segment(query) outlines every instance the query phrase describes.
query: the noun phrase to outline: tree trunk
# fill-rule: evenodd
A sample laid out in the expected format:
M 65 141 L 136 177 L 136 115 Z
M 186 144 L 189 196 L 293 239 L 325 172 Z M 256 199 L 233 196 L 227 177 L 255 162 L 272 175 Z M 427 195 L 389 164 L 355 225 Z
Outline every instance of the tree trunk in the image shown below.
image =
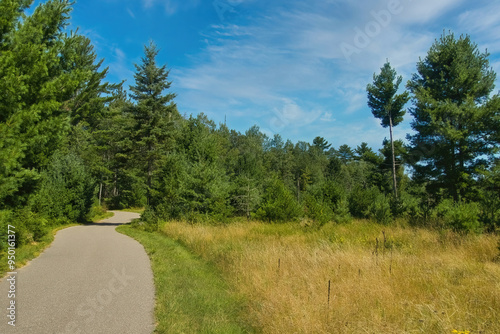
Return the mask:
M 250 219 L 250 184 L 248 179 L 247 190 L 247 198 L 246 209 L 246 213 L 247 221 L 251 220 Z
M 149 206 L 151 203 L 151 194 L 152 176 L 152 167 L 153 163 L 150 158 L 148 161 L 147 184 L 147 205 Z
M 102 196 L 102 189 L 103 187 L 102 178 L 101 176 L 101 180 L 99 188 L 99 206 L 101 206 Z
M 297 202 L 300 202 L 300 177 L 298 177 L 297 180 Z
M 392 167 L 393 183 L 394 195 L 396 200 L 398 199 L 397 188 L 396 169 L 395 155 L 394 140 L 393 142 L 392 115 L 390 114 L 389 113 L 390 131 L 391 150 L 392 152 Z

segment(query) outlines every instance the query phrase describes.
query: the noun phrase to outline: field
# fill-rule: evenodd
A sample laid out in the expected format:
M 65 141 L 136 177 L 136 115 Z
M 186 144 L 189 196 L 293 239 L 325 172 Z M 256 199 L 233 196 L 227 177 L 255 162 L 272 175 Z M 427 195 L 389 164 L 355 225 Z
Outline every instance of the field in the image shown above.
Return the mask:
M 269 333 L 466 333 L 500 333 L 500 269 L 498 237 L 492 235 L 462 236 L 449 231 L 434 231 L 407 227 L 383 226 L 365 221 L 357 221 L 339 225 L 328 224 L 320 229 L 293 224 L 267 224 L 256 222 L 236 223 L 222 226 L 194 225 L 173 221 L 162 226 L 160 233 L 176 241 L 205 262 L 213 265 L 227 283 L 230 294 L 246 302 L 243 323 L 251 323 L 256 332 Z

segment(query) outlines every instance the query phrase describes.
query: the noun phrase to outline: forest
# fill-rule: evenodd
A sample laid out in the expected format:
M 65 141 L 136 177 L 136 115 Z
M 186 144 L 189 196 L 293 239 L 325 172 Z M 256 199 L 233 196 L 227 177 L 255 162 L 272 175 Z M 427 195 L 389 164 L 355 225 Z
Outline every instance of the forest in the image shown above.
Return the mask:
M 84 222 L 108 209 L 146 207 L 142 217 L 148 229 L 155 230 L 160 222 L 167 220 L 224 224 L 248 219 L 271 223 L 296 222 L 313 228 L 329 222 L 342 223 L 363 217 L 384 225 L 402 221 L 412 226 L 454 230 L 466 234 L 499 232 L 500 224 L 500 94 L 493 89 L 497 74 L 491 68 L 488 57 L 467 35 L 455 36 L 451 31 L 438 36 L 406 84 L 389 62 L 374 71 L 373 82 L 367 82 L 367 104 L 386 131 L 389 139 L 379 138 L 384 147 L 377 152 L 361 141 L 357 147 L 333 144 L 321 136 L 294 143 L 280 133 L 268 138 L 256 125 L 242 133 L 212 121 L 205 114 L 187 115 L 177 108 L 167 66 L 155 60 L 161 48 L 151 41 L 146 44 L 141 62 L 134 65 L 135 81 L 128 85 L 106 82 L 107 69 L 95 51 L 91 40 L 77 31 L 67 31 L 73 3 L 65 0 L 52 0 L 41 3 L 28 15 L 31 0 L 0 1 L 0 198 L 0 252 L 6 249 L 7 224 L 17 226 L 17 246 L 38 241 L 54 227 L 74 222 Z M 410 114 L 413 133 L 404 140 L 393 140 L 392 129 L 402 122 L 406 112 Z

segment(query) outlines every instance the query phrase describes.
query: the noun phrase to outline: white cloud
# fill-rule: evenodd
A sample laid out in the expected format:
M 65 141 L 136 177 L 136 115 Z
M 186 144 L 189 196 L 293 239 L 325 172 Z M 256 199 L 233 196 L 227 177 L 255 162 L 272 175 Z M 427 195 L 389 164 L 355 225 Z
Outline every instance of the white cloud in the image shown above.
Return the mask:
M 201 0 L 142 0 L 143 5 L 145 9 L 150 9 L 158 5 L 164 8 L 166 14 L 170 16 L 175 14 L 179 11 L 183 11 L 192 9 L 198 6 Z
M 133 78 L 134 72 L 130 68 L 130 63 L 124 51 L 116 47 L 112 47 L 113 52 L 113 56 L 112 61 L 108 63 L 109 69 L 110 74 L 123 79 L 129 79 Z M 128 82 L 129 85 L 133 83 Z
M 315 0 L 307 2 L 292 0 L 283 5 L 268 2 L 262 13 L 253 13 L 241 20 L 223 21 L 210 27 L 203 35 L 206 40 L 206 46 L 201 54 L 194 57 L 191 67 L 177 69 L 173 72 L 174 82 L 182 92 L 179 97 L 190 110 L 204 111 L 208 108 L 221 113 L 231 113 L 234 118 L 245 119 L 246 123 L 258 123 L 269 133 L 287 131 L 281 135 L 305 133 L 305 129 L 318 129 L 317 133 L 334 133 L 349 137 L 349 141 L 356 142 L 366 141 L 371 144 L 381 142 L 386 131 L 380 127 L 373 127 L 373 120 L 362 115 L 370 115 L 366 105 L 366 84 L 371 82 L 373 73 L 378 72 L 387 58 L 404 78 L 401 90 L 415 69 L 419 57 L 424 57 L 435 39 L 444 27 L 459 28 L 463 26 L 480 31 L 488 31 L 493 36 L 498 30 L 498 22 L 494 18 L 498 4 L 468 9 L 467 13 L 460 16 L 465 5 L 463 0 L 427 0 L 419 1 L 401 0 L 399 11 L 387 18 L 387 24 L 377 20 L 377 14 L 390 9 L 391 0 L 364 1 L 358 2 L 347 0 Z M 352 55 L 350 64 L 346 59 L 340 47 L 343 43 L 355 44 L 356 31 L 370 29 L 370 22 L 379 23 L 379 30 L 373 30 L 366 46 L 358 47 L 359 51 Z M 410 128 L 408 123 L 397 128 L 397 137 L 403 139 Z M 351 120 L 360 117 L 364 120 L 347 125 L 344 120 L 347 116 Z M 487 14 L 485 22 L 472 24 L 479 20 L 483 14 Z M 498 37 L 490 36 L 487 43 L 496 43 Z M 498 67 L 498 61 L 492 64 Z

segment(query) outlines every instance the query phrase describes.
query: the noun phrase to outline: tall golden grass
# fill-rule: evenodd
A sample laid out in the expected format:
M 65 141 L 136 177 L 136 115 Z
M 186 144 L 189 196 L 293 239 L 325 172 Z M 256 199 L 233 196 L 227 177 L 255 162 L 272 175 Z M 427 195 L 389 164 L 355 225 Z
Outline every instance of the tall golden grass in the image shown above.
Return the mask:
M 475 333 L 500 333 L 500 264 L 498 260 L 498 237 L 490 235 L 463 236 L 450 232 L 442 232 L 395 226 L 382 226 L 366 221 L 357 221 L 344 225 L 327 224 L 321 229 L 309 228 L 294 224 L 273 225 L 254 222 L 237 223 L 225 226 L 192 225 L 179 222 L 171 222 L 163 225 L 162 232 L 180 242 L 204 259 L 215 264 L 236 293 L 248 301 L 248 319 L 261 333 L 450 333 L 454 330 Z

